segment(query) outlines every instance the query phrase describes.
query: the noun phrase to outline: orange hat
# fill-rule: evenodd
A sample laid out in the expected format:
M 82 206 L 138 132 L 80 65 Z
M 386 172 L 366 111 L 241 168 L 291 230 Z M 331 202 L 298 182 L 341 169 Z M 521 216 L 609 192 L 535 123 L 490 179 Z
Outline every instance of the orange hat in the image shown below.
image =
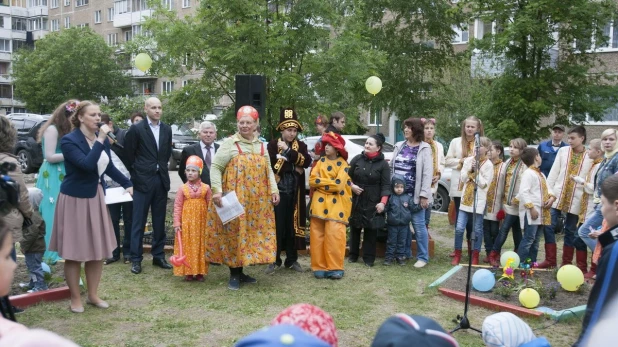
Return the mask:
M 243 106 L 238 109 L 237 114 L 237 120 L 244 116 L 250 116 L 254 120 L 258 120 L 259 116 L 258 112 L 254 107 L 250 106 Z
M 198 170 L 200 174 L 201 175 L 203 167 L 203 163 L 202 159 L 199 156 L 193 155 L 187 159 L 186 164 L 186 168 L 190 168 L 190 167 Z
M 334 147 L 344 160 L 348 160 L 348 154 L 345 148 L 345 140 L 342 136 L 331 131 L 323 134 L 321 140 L 324 145 L 329 144 Z

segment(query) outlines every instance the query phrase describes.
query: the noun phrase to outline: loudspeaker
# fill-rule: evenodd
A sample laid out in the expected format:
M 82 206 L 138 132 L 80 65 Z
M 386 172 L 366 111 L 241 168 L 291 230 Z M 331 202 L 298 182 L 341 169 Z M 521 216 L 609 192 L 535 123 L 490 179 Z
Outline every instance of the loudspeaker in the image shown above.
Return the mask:
M 258 112 L 261 120 L 265 113 L 265 77 L 260 75 L 235 75 L 235 82 L 236 95 L 235 106 L 235 112 L 237 112 L 240 107 L 247 105 L 254 107 Z

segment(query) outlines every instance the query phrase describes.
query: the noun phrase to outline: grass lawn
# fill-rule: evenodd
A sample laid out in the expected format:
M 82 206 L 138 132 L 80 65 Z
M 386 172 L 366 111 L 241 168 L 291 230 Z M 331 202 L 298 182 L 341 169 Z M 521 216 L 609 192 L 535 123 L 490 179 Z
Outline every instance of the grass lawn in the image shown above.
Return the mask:
M 284 308 L 294 303 L 307 302 L 321 307 L 332 315 L 336 323 L 340 347 L 369 346 L 380 324 L 390 315 L 400 312 L 427 316 L 436 320 L 448 331 L 456 325 L 452 320 L 463 311 L 463 304 L 442 296 L 438 291 L 427 286 L 451 267 L 448 255 L 452 246 L 452 227 L 448 225 L 446 216 L 434 214 L 431 227 L 436 243 L 436 256 L 425 269 L 415 269 L 410 262 L 404 267 L 397 266 L 383 267 L 379 258 L 374 268 L 367 268 L 362 264 L 346 264 L 345 278 L 339 281 L 314 279 L 310 272 L 299 274 L 283 268 L 270 276 L 262 274 L 265 266 L 248 267 L 245 271 L 258 279 L 258 284 L 242 286 L 236 293 L 227 289 L 229 270 L 223 266 L 212 266 L 205 283 L 185 283 L 167 271 L 152 267 L 149 256 L 144 261 L 142 275 L 132 275 L 128 266 L 120 262 L 105 266 L 100 291 L 101 297 L 110 303 L 110 309 L 102 310 L 87 306 L 84 314 L 74 314 L 68 311 L 69 302 L 44 303 L 30 308 L 18 316 L 18 320 L 27 326 L 47 329 L 67 337 L 84 346 L 232 346 L 241 337 L 266 325 Z M 553 346 L 567 346 L 576 341 L 582 322 L 577 318 L 545 328 L 554 322 L 547 319 L 527 320 L 538 336 L 546 336 Z M 480 335 L 470 332 L 457 332 L 454 336 L 462 346 L 483 346 Z M 471 306 L 468 316 L 473 326 L 480 329 L 484 318 L 495 312 Z M 301 257 L 300 262 L 305 268 L 309 268 L 309 257 Z M 505 249 L 511 249 L 513 244 L 506 244 Z

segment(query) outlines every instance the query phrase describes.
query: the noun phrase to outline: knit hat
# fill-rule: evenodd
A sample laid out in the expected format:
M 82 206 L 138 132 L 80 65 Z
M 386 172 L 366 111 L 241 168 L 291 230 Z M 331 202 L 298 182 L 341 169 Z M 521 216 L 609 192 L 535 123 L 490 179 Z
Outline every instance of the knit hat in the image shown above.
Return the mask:
M 304 330 L 292 324 L 281 324 L 274 326 L 268 327 L 253 333 L 241 339 L 235 346 L 238 347 L 320 347 L 328 347 L 330 345 L 315 336 L 308 333 Z
M 536 338 L 530 327 L 523 321 L 512 313 L 506 312 L 500 312 L 486 317 L 482 325 L 482 335 L 483 341 L 487 346 L 496 347 L 517 347 L 525 343 L 528 343 Z
M 457 341 L 450 335 L 435 321 L 427 317 L 408 315 L 400 313 L 390 317 L 381 325 L 370 347 L 402 347 L 417 346 L 448 347 L 459 347 Z
M 285 324 L 292 324 L 315 336 L 328 343 L 330 346 L 337 347 L 338 343 L 337 333 L 334 321 L 332 317 L 329 314 L 318 307 L 309 304 L 303 303 L 292 305 L 285 309 L 273 320 L 272 325 Z
M 193 168 L 199 171 L 200 176 L 203 168 L 203 163 L 202 159 L 199 156 L 193 155 L 187 159 L 186 164 L 186 168 Z
M 295 127 L 299 132 L 303 132 L 303 126 L 299 123 L 297 113 L 291 108 L 282 108 L 280 112 L 280 122 L 275 130 L 282 131 L 288 128 Z
M 323 133 L 321 140 L 324 146 L 327 144 L 329 144 L 334 147 L 344 160 L 347 160 L 348 156 L 348 152 L 345 149 L 345 139 L 340 135 L 333 132 Z

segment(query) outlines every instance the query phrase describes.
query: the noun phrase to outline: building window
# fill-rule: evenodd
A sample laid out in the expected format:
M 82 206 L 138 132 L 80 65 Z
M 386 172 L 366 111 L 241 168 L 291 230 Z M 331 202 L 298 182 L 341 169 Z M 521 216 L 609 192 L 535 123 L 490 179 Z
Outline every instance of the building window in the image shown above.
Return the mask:
M 142 87 L 141 92 L 144 95 L 154 94 L 155 85 L 154 82 L 143 82 L 141 86 Z
M 59 0 L 51 0 L 50 4 L 50 8 L 58 8 L 59 6 Z
M 108 8 L 108 12 L 107 10 L 108 16 L 108 21 L 113 21 L 114 19 L 114 8 Z
M 71 1 L 69 0 L 64 0 L 64 6 L 70 6 Z
M 18 50 L 27 46 L 25 40 L 14 40 L 16 39 L 12 40 L 12 51 L 15 52 Z
M 59 31 L 59 19 L 53 19 L 51 22 L 51 31 Z
M 101 10 L 98 10 L 94 12 L 94 20 L 95 24 L 101 23 L 101 19 L 102 13 L 101 15 Z
M 17 31 L 27 31 L 27 22 L 26 18 L 14 17 L 12 17 L 12 30 Z
M 127 0 L 121 0 L 119 1 L 115 1 L 114 6 L 114 13 L 117 14 L 121 14 L 129 12 L 129 4 Z
M 77 27 L 80 28 L 84 28 L 89 27 L 89 23 L 81 23 L 83 24 L 78 24 Z
M 165 93 L 169 93 L 173 91 L 174 87 L 174 82 L 172 81 L 165 81 L 163 82 L 162 83 L 162 92 Z
M 114 34 L 107 34 L 107 42 L 109 46 L 115 46 L 118 44 L 117 40 L 118 36 L 117 33 L 112 33 Z
M 131 41 L 132 39 L 132 31 L 130 30 L 125 30 L 127 31 L 123 31 L 124 41 L 127 42 Z
M 65 17 L 64 24 L 64 28 L 68 28 L 66 29 L 70 28 L 70 17 Z
M 0 84 L 0 98 L 9 98 L 9 99 L 13 97 L 12 90 L 12 86 L 9 84 Z
M 140 25 L 133 25 L 132 28 L 132 33 L 133 37 L 138 36 L 142 34 L 142 26 Z
M 4 28 L 5 21 L 5 17 L 4 16 L 0 16 L 0 28 Z
M 163 7 L 171 11 L 173 8 L 173 0 L 162 0 Z
M 74 6 L 78 7 L 88 5 L 89 1 L 90 0 L 76 0 L 76 5 Z
M 371 110 L 369 114 L 369 118 L 368 123 L 369 126 L 376 126 L 380 125 L 381 127 L 382 123 L 381 110 L 377 109 L 375 110 Z
M 28 22 L 28 30 L 30 31 L 43 30 L 47 30 L 48 28 L 48 21 L 47 17 L 41 17 L 37 18 L 31 19 Z
M 599 120 L 597 121 L 586 115 L 586 121 L 588 124 L 607 125 L 618 125 L 618 104 L 613 107 L 608 109 L 604 112 L 603 117 Z
M 182 83 L 182 87 L 184 87 L 188 85 L 189 84 L 189 80 L 183 80 Z
M 6 39 L 0 39 L 0 52 L 11 52 L 11 41 Z
M 133 12 L 137 12 L 142 11 L 149 10 L 150 8 L 147 2 L 147 0 L 132 0 L 132 10 Z
M 183 0 L 182 3 L 182 8 L 187 8 L 191 6 L 191 1 L 189 0 Z
M 452 42 L 454 44 L 463 43 L 467 43 L 469 40 L 469 32 L 467 26 L 467 24 L 463 24 L 460 26 L 452 26 L 452 30 L 455 32 L 455 36 L 453 37 Z M 466 29 L 461 29 L 464 28 Z
M 27 5 L 30 9 L 30 7 L 43 6 L 47 7 L 47 0 L 28 0 L 28 5 Z

